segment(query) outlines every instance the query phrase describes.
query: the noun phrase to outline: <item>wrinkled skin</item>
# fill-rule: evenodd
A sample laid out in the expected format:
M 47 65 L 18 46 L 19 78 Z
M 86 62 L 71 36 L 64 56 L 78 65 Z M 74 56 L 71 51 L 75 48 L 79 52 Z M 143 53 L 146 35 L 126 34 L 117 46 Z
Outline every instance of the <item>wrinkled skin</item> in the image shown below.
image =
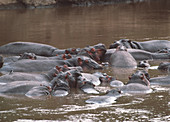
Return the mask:
M 14 63 L 9 64 L 4 66 L 0 69 L 0 71 L 4 71 L 8 72 L 12 70 L 15 72 L 32 72 L 47 71 L 51 69 L 57 65 L 57 66 L 68 65 L 70 67 L 80 66 L 85 69 L 102 69 L 102 66 L 100 65 L 95 61 L 87 57 L 83 56 L 77 56 L 77 57 L 65 60 L 20 60 Z
M 126 47 L 127 48 L 135 49 L 139 49 L 151 52 L 156 52 L 162 49 L 166 48 L 170 48 L 170 41 L 166 40 L 155 40 L 140 42 L 132 41 L 128 39 L 122 39 L 118 41 L 116 41 L 112 44 L 111 44 L 109 48 L 111 49 L 112 48 L 116 48 L 120 45 L 122 45 Z
M 127 68 L 125 67 L 134 68 L 137 66 L 137 62 L 136 61 L 132 56 L 132 55 L 125 50 L 120 50 L 119 48 L 110 56 L 109 63 L 110 65 L 114 67 L 122 67 Z

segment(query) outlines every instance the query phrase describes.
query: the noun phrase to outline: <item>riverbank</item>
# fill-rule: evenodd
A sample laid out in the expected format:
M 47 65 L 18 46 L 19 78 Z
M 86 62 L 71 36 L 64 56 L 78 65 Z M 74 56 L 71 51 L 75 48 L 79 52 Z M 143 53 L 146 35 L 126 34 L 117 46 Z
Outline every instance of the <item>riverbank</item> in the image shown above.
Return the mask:
M 145 1 L 147 0 L 0 0 L 0 9 L 10 9 L 27 8 L 51 8 L 63 6 L 84 6 L 101 5 L 105 5 L 119 3 L 133 3 Z

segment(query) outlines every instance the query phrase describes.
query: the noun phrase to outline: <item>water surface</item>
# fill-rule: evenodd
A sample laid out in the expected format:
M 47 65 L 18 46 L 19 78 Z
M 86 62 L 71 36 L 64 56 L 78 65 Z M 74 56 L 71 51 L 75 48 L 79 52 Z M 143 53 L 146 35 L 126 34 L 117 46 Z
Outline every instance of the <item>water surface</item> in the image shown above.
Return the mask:
M 25 41 L 38 42 L 52 45 L 58 48 L 80 47 L 84 47 L 88 45 L 93 45 L 99 43 L 104 43 L 107 47 L 115 40 L 126 38 L 138 41 L 143 41 L 155 39 L 161 39 L 170 40 L 170 0 L 150 0 L 142 2 L 127 4 L 119 4 L 103 6 L 81 7 L 68 7 L 44 9 L 36 9 L 0 10 L 0 45 L 15 41 Z M 170 112 L 170 104 L 169 95 L 170 91 L 169 87 L 165 87 L 155 86 L 153 93 L 142 95 L 129 96 L 129 95 L 121 97 L 114 103 L 110 105 L 96 105 L 86 104 L 85 100 L 95 95 L 86 95 L 79 91 L 73 90 L 71 94 L 65 97 L 53 98 L 54 97 L 35 100 L 24 96 L 16 96 L 12 95 L 6 96 L 1 95 L 0 100 L 0 121 L 27 121 L 31 120 L 44 121 L 48 120 L 67 121 L 112 121 L 116 120 L 123 121 L 170 121 L 169 110 Z M 105 72 L 124 82 L 128 82 L 128 76 L 134 72 L 134 70 L 127 71 L 123 69 L 106 68 L 100 72 Z M 149 70 L 149 74 L 153 77 L 164 75 L 168 75 L 168 73 L 155 70 Z M 112 89 L 108 86 L 101 86 L 96 88 L 104 92 L 110 89 Z M 161 61 L 150 61 L 152 66 L 159 65 Z

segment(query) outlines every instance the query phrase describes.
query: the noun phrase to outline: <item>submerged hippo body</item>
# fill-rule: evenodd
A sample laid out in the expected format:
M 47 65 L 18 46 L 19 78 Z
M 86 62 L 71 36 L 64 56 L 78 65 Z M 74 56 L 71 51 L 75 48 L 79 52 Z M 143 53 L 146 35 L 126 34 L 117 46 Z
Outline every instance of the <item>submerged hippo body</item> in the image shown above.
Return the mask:
M 39 86 L 43 84 L 47 85 L 50 83 L 48 83 L 45 81 L 44 81 L 40 83 L 39 81 L 13 81 L 15 82 L 10 82 L 4 85 L 1 85 L 0 93 L 13 94 L 25 94 L 32 88 L 36 86 Z
M 158 67 L 159 71 L 160 70 L 170 71 L 170 62 L 161 62 Z
M 117 46 L 122 45 L 126 47 L 127 48 L 135 49 L 139 49 L 151 52 L 157 52 L 159 50 L 166 48 L 170 48 L 170 41 L 166 40 L 155 40 L 140 42 L 132 41 L 128 39 L 121 39 L 121 40 L 114 42 L 111 46 L 110 44 L 110 49 L 113 48 L 117 48 Z
M 161 76 L 163 77 L 158 77 L 150 78 L 149 80 L 151 85 L 157 85 L 166 86 L 170 86 L 170 76 Z
M 127 49 L 128 52 L 132 55 L 135 60 L 145 60 L 160 59 L 170 59 L 170 53 L 168 52 L 164 53 L 166 52 L 162 53 L 156 52 L 154 53 L 138 49 Z M 107 49 L 107 51 L 103 58 L 102 57 L 102 61 L 107 62 L 109 61 L 110 57 L 116 50 L 117 49 Z
M 132 56 L 131 54 L 126 51 L 122 50 L 116 50 L 110 57 L 109 62 L 111 66 L 118 67 L 122 67 L 126 68 L 127 67 L 132 68 L 137 66 L 137 62 L 136 61 Z
M 0 70 L 0 71 L 4 71 L 8 72 L 12 70 L 15 72 L 35 72 L 44 71 L 48 71 L 57 65 L 58 66 L 62 66 L 66 64 L 67 65 L 71 67 L 77 66 L 81 66 L 82 68 L 93 69 L 102 69 L 102 66 L 98 64 L 98 63 L 91 59 L 87 57 L 83 56 L 77 56 L 77 57 L 65 60 L 21 60 L 14 63 L 11 63 L 7 65 L 4 65 Z
M 44 81 L 48 81 L 48 82 L 52 80 L 59 71 L 55 68 L 52 69 L 46 73 L 42 74 L 35 74 L 31 73 L 17 72 L 9 73 L 2 76 L 0 76 L 0 83 L 6 83 L 16 81 L 37 81 L 41 82 Z
M 54 47 L 49 45 L 37 43 L 29 42 L 11 42 L 13 43 L 9 43 L 5 45 L 0 46 L 0 54 L 16 54 L 18 55 L 25 52 L 34 53 L 37 55 L 48 56 L 52 56 L 55 50 L 56 50 L 58 49 Z
M 95 104 L 111 104 L 117 102 L 115 100 L 121 96 L 121 94 L 119 90 L 118 89 L 115 89 L 108 91 L 105 95 L 91 98 L 85 101 L 86 103 Z
M 143 93 L 141 94 L 145 93 L 149 93 L 153 91 L 152 90 L 150 87 L 150 83 L 148 79 L 149 79 L 148 73 L 144 72 L 146 71 L 141 71 L 139 70 L 137 71 L 133 74 L 131 75 L 129 79 L 130 79 L 127 84 L 119 88 L 119 89 L 121 92 L 122 93 L 130 93 L 134 94 Z

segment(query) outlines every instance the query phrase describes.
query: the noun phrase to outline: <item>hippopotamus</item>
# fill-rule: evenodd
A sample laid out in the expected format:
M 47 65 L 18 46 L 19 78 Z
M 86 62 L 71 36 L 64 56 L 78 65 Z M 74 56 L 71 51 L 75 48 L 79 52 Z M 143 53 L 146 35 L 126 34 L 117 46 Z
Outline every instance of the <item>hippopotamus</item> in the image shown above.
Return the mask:
M 39 74 L 33 73 L 16 72 L 9 73 L 1 76 L 0 77 L 0 83 L 6 83 L 16 81 L 41 81 L 39 82 L 44 81 L 48 81 L 48 82 L 52 80 L 59 72 L 58 69 L 56 69 L 55 67 L 53 68 L 46 73 Z
M 140 60 L 137 66 L 142 68 L 146 68 L 150 67 L 150 65 L 147 60 L 142 60 L 141 62 Z
M 25 53 L 19 55 L 21 56 L 13 56 L 3 57 L 4 59 L 4 63 L 7 64 L 14 62 L 16 62 L 23 59 L 39 60 L 64 60 L 69 59 L 73 57 L 71 54 L 63 54 L 50 57 L 40 56 L 33 54 L 35 53 L 30 53 L 25 52 Z
M 127 49 L 127 53 L 128 52 L 132 55 L 135 60 L 145 60 L 160 59 L 170 59 L 170 52 L 161 52 L 163 53 L 159 52 L 156 52 L 154 53 L 138 49 Z M 102 59 L 103 62 L 109 62 L 109 60 L 111 56 L 116 50 L 117 49 L 107 49 L 107 51 Z
M 38 43 L 28 42 L 13 42 L 9 43 L 5 45 L 0 46 L 0 54 L 12 54 L 17 55 L 21 54 L 25 52 L 33 53 L 37 55 L 44 56 L 55 56 L 57 55 L 66 53 L 77 54 L 76 49 L 72 48 L 66 49 L 59 49 L 55 47 L 45 44 Z
M 102 96 L 95 97 L 88 99 L 85 101 L 86 103 L 95 104 L 111 104 L 116 102 L 116 99 L 122 96 L 121 91 L 117 89 L 113 89 L 111 90 L 106 92 L 106 94 Z
M 98 44 L 97 44 L 93 46 L 88 46 L 80 50 L 78 54 L 76 55 L 83 55 L 89 57 L 98 62 L 99 61 L 101 61 L 101 59 L 104 55 L 106 52 L 106 48 L 104 44 L 100 43 Z
M 170 62 L 161 62 L 158 67 L 159 70 L 169 71 L 170 69 Z
M 16 62 L 8 64 L 9 65 L 4 65 L 0 70 L 1 72 L 4 71 L 8 72 L 12 70 L 15 72 L 32 72 L 47 71 L 56 66 L 57 64 L 57 66 L 61 66 L 65 64 L 71 67 L 77 66 L 81 66 L 84 69 L 102 69 L 102 66 L 95 61 L 85 56 L 77 56 L 77 57 L 65 60 L 20 60 Z
M 153 40 L 141 42 L 132 41 L 128 39 L 122 39 L 118 41 L 116 41 L 112 44 L 111 44 L 109 48 L 111 49 L 112 48 L 116 48 L 120 45 L 122 45 L 126 47 L 127 48 L 135 49 L 139 49 L 151 52 L 157 52 L 159 50 L 166 48 L 170 48 L 170 41 L 166 40 Z
M 118 67 L 129 68 L 127 67 L 132 68 L 133 68 L 137 67 L 137 63 L 135 59 L 133 58 L 131 54 L 126 51 L 126 49 L 122 49 L 121 47 L 118 47 L 115 52 L 111 55 L 109 60 L 109 64 L 114 67 Z
M 166 86 L 170 86 L 170 76 L 163 76 L 159 77 L 154 77 L 149 79 L 151 85 L 157 85 Z
M 0 93 L 7 94 L 25 94 L 32 88 L 36 86 L 39 86 L 43 84 L 44 85 L 48 86 L 49 84 L 48 82 L 44 81 L 38 82 L 40 81 L 14 81 L 12 82 L 11 82 L 1 85 Z
M 146 71 L 142 71 L 138 70 L 136 72 L 129 77 L 129 80 L 127 84 L 119 88 L 119 89 L 121 92 L 122 93 L 132 93 L 136 94 L 140 93 L 144 94 L 142 93 L 148 93 L 152 92 L 152 89 L 150 88 L 149 75 Z
M 0 68 L 2 68 L 4 63 L 3 55 L 2 57 L 0 54 Z

